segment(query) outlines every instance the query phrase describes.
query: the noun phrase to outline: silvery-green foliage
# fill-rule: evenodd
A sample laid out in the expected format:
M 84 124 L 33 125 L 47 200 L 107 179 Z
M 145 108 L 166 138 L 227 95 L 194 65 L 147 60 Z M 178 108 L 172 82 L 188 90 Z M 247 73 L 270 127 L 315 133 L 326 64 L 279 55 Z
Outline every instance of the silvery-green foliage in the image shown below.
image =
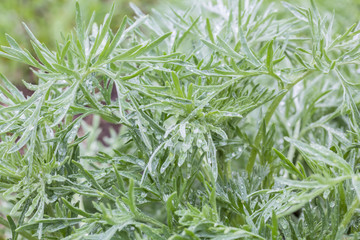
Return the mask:
M 83 17 L 77 3 L 75 30 L 61 39 L 55 49 L 49 49 L 39 41 L 25 24 L 35 55 L 24 49 L 11 37 L 7 36 L 9 46 L 2 46 L 1 56 L 29 65 L 39 80 L 36 84 L 23 83 L 35 93 L 27 98 L 2 74 L 0 89 L 0 189 L 3 199 L 13 205 L 6 219 L 1 218 L 0 222 L 11 230 L 12 239 L 300 239 L 340 239 L 347 236 L 356 239 L 360 224 L 359 211 L 360 190 L 359 157 L 360 118 L 358 104 L 359 24 L 344 28 L 335 27 L 336 16 L 319 11 L 312 0 L 309 9 L 285 2 L 269 4 L 259 0 L 219 1 L 196 2 L 189 10 L 171 9 L 146 15 L 134 5 L 135 19 L 124 17 L 120 26 L 114 31 L 109 27 L 116 7 L 111 8 L 100 25 Z M 104 142 L 99 140 L 100 120 L 120 126 L 120 131 L 112 130 Z M 83 120 L 92 115 L 92 124 Z

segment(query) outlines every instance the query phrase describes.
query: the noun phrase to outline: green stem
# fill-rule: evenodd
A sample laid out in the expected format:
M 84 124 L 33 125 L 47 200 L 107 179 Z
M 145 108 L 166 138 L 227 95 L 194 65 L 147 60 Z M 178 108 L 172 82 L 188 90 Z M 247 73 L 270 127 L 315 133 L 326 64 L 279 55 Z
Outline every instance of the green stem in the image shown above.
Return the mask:
M 310 74 L 312 73 L 312 70 L 308 70 L 293 82 L 287 85 L 283 92 L 275 98 L 275 99 L 271 104 L 267 111 L 263 120 L 264 122 L 265 120 L 265 126 L 267 126 L 271 119 L 275 111 L 282 100 L 287 94 L 294 86 L 305 78 Z M 252 173 L 253 167 L 254 166 L 257 154 L 257 150 L 256 149 L 260 144 L 262 138 L 262 134 L 261 129 L 262 129 L 261 127 L 257 133 L 254 144 L 254 146 L 252 149 L 247 166 L 247 171 L 249 175 Z M 263 130 L 266 131 L 266 129 Z

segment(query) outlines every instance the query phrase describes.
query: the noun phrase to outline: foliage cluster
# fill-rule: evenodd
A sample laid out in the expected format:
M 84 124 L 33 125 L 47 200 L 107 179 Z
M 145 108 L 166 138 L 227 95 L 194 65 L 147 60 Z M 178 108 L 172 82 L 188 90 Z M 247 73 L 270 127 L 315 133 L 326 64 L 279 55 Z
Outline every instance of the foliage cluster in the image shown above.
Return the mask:
M 284 2 L 282 8 L 259 0 L 244 0 L 234 1 L 218 0 L 197 3 L 187 10 L 154 11 L 149 17 L 132 4 L 136 19 L 124 17 L 115 32 L 110 27 L 115 10 L 113 5 L 100 26 L 94 23 L 94 15 L 87 22 L 82 16 L 79 4 L 76 5 L 76 29 L 58 42 L 53 51 L 40 42 L 25 24 L 35 56 L 7 35 L 8 46 L 2 46 L 0 56 L 30 65 L 38 80 L 36 84 L 23 83 L 35 93 L 27 98 L 4 76 L 0 74 L 0 193 L 11 207 L 6 220 L 0 217 L 0 223 L 9 228 L 13 239 L 168 239 L 176 240 L 199 239 L 339 239 L 346 237 L 357 239 L 360 228 L 360 210 L 359 139 L 360 135 L 359 86 L 356 77 L 359 73 L 360 25 L 356 23 L 345 29 L 340 27 L 334 14 L 321 13 L 312 0 L 308 9 Z M 104 143 L 98 140 L 100 119 L 120 126 Z M 90 115 L 94 118 L 91 124 L 83 120 Z

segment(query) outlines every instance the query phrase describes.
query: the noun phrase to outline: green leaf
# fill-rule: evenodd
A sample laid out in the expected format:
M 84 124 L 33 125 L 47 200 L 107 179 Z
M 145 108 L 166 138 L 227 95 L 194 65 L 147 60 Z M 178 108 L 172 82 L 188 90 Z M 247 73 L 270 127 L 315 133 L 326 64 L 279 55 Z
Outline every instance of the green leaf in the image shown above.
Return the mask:
M 208 18 L 206 20 L 206 29 L 209 36 L 210 40 L 213 44 L 215 43 L 213 34 L 211 28 L 210 22 Z
M 326 164 L 331 166 L 337 168 L 346 174 L 352 174 L 352 169 L 350 165 L 342 158 L 330 150 L 329 150 L 323 146 L 314 143 L 310 144 L 307 144 L 300 141 L 288 138 L 284 138 L 296 147 L 302 154 L 305 158 L 311 160 L 309 161 L 322 164 Z
M 100 63 L 111 55 L 121 42 L 122 37 L 126 26 L 127 21 L 127 17 L 126 15 L 123 19 L 120 27 L 116 33 L 111 43 L 108 48 L 104 49 L 104 50 L 99 57 L 97 61 L 98 62 L 94 64 L 97 65 L 97 63 Z
M 166 202 L 167 219 L 167 223 L 170 229 L 172 229 L 173 215 L 174 210 L 175 212 L 175 208 L 173 202 L 175 202 L 174 198 L 177 196 L 177 192 L 173 192 L 168 198 Z
M 148 66 L 143 68 L 142 68 L 132 74 L 125 76 L 121 77 L 121 80 L 126 81 L 136 77 L 142 74 L 147 71 L 150 67 Z
M 64 198 L 61 198 L 62 202 L 64 203 L 66 207 L 70 209 L 70 210 L 76 214 L 83 216 L 87 218 L 91 218 L 92 216 L 92 214 L 90 214 L 80 209 L 75 207 Z
M 76 1 L 76 29 L 77 35 L 79 39 L 81 46 L 84 46 L 85 32 L 83 20 L 80 7 L 78 1 Z
M 217 151 L 211 136 L 211 134 L 208 135 L 208 140 L 209 150 L 207 153 L 207 158 L 211 167 L 212 172 L 212 176 L 213 176 L 215 182 L 216 182 L 218 175 L 218 167 L 217 162 L 216 151 Z
M 273 150 L 283 162 L 284 164 L 283 166 L 289 171 L 294 174 L 298 176 L 300 179 L 304 179 L 305 177 L 294 165 L 290 160 L 285 157 L 282 153 L 277 150 L 278 149 L 273 148 Z
M 131 57 L 133 58 L 137 56 L 141 55 L 151 50 L 156 47 L 160 44 L 167 38 L 172 34 L 172 32 L 168 32 L 170 33 L 167 33 L 142 47 L 132 54 Z
M 21 101 L 25 100 L 25 99 L 22 93 L 2 74 L 0 72 L 0 79 L 1 81 L 9 91 L 9 92 L 4 89 L 4 88 L 0 86 L 2 91 L 10 98 L 11 98 L 14 103 L 17 103 Z
M 277 239 L 278 233 L 278 228 L 277 217 L 275 212 L 273 209 L 272 214 L 272 239 L 275 240 Z
M 273 72 L 273 40 L 268 43 L 267 53 L 266 64 L 266 65 L 269 72 L 271 75 Z
M 357 197 L 359 200 L 360 202 L 360 177 L 357 175 L 356 175 L 352 177 L 352 184 L 355 190 Z
M 242 28 L 240 26 L 239 31 L 239 33 L 242 50 L 243 50 L 247 57 L 249 62 L 253 64 L 254 66 L 258 67 L 262 64 L 260 62 L 254 54 L 249 47 L 246 39 Z
M 16 240 L 17 238 L 16 228 L 16 224 L 15 223 L 11 217 L 11 216 L 8 215 L 7 217 L 7 221 L 8 220 L 12 235 L 12 239 Z
M 114 12 L 115 8 L 115 4 L 114 2 L 108 14 L 106 14 L 103 24 L 101 26 L 99 31 L 97 35 L 94 43 L 91 49 L 87 60 L 88 64 L 89 64 L 93 57 L 97 52 L 99 48 L 100 44 L 102 44 L 103 41 L 110 27 L 110 23 L 112 19 Z

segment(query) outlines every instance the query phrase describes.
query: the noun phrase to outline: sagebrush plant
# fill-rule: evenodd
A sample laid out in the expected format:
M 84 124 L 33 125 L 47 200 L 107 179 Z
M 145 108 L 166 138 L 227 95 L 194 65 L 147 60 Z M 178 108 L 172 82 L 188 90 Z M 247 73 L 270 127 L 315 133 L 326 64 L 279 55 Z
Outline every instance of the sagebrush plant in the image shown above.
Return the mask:
M 112 31 L 109 26 L 115 10 L 114 5 L 100 26 L 84 19 L 76 4 L 76 30 L 60 39 L 55 50 L 47 49 L 26 26 L 36 56 L 21 48 L 13 38 L 6 36 L 10 46 L 2 46 L 1 56 L 30 65 L 38 80 L 37 84 L 24 83 L 34 93 L 27 98 L 2 74 L 0 118 L 0 189 L 3 199 L 12 207 L 0 209 L 8 218 L 0 218 L 0 223 L 9 228 L 13 239 L 284 239 L 358 239 L 360 230 L 359 115 L 359 45 L 360 24 L 355 24 L 347 28 L 337 24 L 335 14 L 321 13 L 312 0 L 310 9 L 294 6 L 285 2 L 281 6 L 254 0 L 234 1 L 197 1 L 189 10 L 171 9 L 164 13 L 154 11 L 149 17 L 132 5 L 137 17 L 133 20 L 125 16 L 118 30 Z M 98 140 L 100 118 L 121 127 L 103 143 Z M 93 124 L 86 123 L 83 118 L 93 115 Z

